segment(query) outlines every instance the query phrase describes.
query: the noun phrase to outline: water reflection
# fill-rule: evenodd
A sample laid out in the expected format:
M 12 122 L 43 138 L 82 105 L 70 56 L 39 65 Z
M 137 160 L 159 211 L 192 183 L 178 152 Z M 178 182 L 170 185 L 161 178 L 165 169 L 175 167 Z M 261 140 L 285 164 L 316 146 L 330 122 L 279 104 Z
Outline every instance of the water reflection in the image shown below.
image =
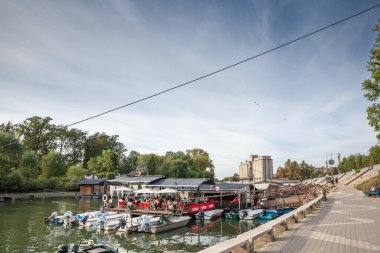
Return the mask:
M 7 203 L 0 205 L 0 245 L 5 245 L 5 252 L 55 252 L 58 245 L 64 243 L 68 244 L 91 239 L 98 243 L 104 244 L 113 248 L 118 248 L 120 252 L 197 252 L 209 246 L 236 236 L 236 235 L 247 231 L 259 225 L 256 221 L 241 220 L 243 221 L 218 219 L 213 221 L 200 221 L 192 220 L 187 227 L 182 228 L 158 234 L 152 234 L 138 233 L 126 234 L 122 232 L 97 232 L 93 229 L 42 224 L 42 219 L 53 211 L 57 210 L 62 213 L 66 210 L 70 210 L 74 212 L 83 212 L 89 210 L 96 210 L 101 205 L 101 201 L 94 199 L 86 199 L 82 200 L 68 199 L 40 200 L 37 199 L 32 201 L 20 201 L 13 203 Z

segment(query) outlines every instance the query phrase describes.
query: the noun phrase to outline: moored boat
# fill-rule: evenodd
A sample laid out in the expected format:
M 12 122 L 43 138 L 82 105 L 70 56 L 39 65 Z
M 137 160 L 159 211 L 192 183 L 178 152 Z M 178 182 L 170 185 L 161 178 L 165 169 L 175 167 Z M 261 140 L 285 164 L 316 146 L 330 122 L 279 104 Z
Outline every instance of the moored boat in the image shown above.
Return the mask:
M 59 253 L 67 253 L 71 252 L 78 253 L 114 253 L 118 252 L 118 249 L 115 250 L 108 247 L 100 244 L 96 245 L 93 240 L 89 240 L 87 245 L 80 244 L 82 243 L 77 244 L 73 244 L 69 246 L 65 244 L 59 245 L 57 251 Z
M 175 216 L 167 217 L 163 216 L 166 217 L 160 220 L 160 224 L 156 225 L 151 225 L 148 231 L 146 232 L 153 233 L 158 233 L 175 229 L 180 228 L 186 226 L 191 218 L 192 217 L 186 216 Z
M 222 216 L 224 211 L 223 209 L 216 209 L 212 210 L 206 211 L 201 211 L 199 212 L 195 215 L 196 219 L 214 219 Z
M 82 222 L 88 220 L 88 219 L 97 218 L 102 215 L 104 214 L 107 215 L 116 214 L 116 212 L 108 212 L 106 213 L 102 211 L 90 211 L 92 212 L 88 212 L 80 213 L 76 214 L 75 217 L 79 222 Z
M 262 220 L 271 220 L 277 218 L 279 215 L 277 211 L 278 210 L 263 210 L 262 214 L 261 214 L 257 217 Z
M 137 231 L 139 226 L 141 226 L 142 223 L 145 218 L 149 219 L 151 225 L 155 225 L 159 223 L 159 217 L 152 216 L 148 215 L 144 215 L 137 217 L 132 218 L 130 215 L 126 215 L 126 216 L 119 219 L 115 220 L 106 221 L 104 225 L 105 226 L 100 227 L 100 229 L 104 229 L 106 231 L 110 231 L 115 230 L 125 232 L 133 232 Z
M 225 213 L 225 218 L 228 219 L 239 219 L 239 212 L 235 210 L 231 210 L 231 211 Z
M 239 217 L 240 219 L 251 220 L 257 218 L 258 218 L 259 215 L 262 214 L 263 210 L 261 209 L 244 209 L 239 211 Z
M 97 228 L 100 224 L 104 224 L 103 225 L 108 221 L 113 220 L 117 220 L 121 218 L 125 218 L 126 214 L 114 214 L 102 213 L 102 214 L 95 218 L 91 218 L 80 222 L 80 226 L 81 225 L 88 227 L 93 227 Z
M 277 211 L 278 215 L 281 215 L 286 214 L 292 211 L 293 210 L 295 209 L 293 208 L 283 208 L 275 210 Z

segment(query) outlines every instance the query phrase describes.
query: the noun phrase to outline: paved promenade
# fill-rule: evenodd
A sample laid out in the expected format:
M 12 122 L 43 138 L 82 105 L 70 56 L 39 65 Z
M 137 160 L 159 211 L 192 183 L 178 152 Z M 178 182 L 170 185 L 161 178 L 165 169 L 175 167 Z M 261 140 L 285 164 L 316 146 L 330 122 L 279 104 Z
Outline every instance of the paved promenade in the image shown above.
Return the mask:
M 339 186 L 339 188 L 329 195 L 327 202 L 323 202 L 321 208 L 309 215 L 298 224 L 278 237 L 275 241 L 258 251 L 259 252 L 273 253 L 276 252 L 289 253 L 300 252 L 309 253 L 313 252 L 334 253 L 364 253 L 380 252 L 380 199 L 368 198 L 363 197 L 361 193 L 351 186 Z

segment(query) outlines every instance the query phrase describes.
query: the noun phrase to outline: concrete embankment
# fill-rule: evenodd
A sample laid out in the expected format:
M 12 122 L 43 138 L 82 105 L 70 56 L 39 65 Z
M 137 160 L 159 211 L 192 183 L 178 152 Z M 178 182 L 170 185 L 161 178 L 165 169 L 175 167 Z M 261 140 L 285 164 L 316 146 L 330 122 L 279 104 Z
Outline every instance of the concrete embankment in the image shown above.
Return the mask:
M 279 217 L 256 228 L 252 230 L 239 235 L 235 238 L 230 239 L 219 243 L 215 245 L 200 251 L 202 253 L 224 253 L 231 252 L 235 253 L 246 252 L 252 253 L 263 247 L 265 245 L 274 240 L 276 236 L 289 229 L 289 224 L 298 223 L 300 219 L 303 219 L 320 205 L 322 200 L 322 196 L 320 196 L 289 213 Z
M 79 196 L 79 192 L 33 192 L 31 193 L 0 193 L 0 199 L 9 200 L 16 201 L 14 200 L 20 199 L 24 199 L 43 198 L 64 197 L 77 197 Z

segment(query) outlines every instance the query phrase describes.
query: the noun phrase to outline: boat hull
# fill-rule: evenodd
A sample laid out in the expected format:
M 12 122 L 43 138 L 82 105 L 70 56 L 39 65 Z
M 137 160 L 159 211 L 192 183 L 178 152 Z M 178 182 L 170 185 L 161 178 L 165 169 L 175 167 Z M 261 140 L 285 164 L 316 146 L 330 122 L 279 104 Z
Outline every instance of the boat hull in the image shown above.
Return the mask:
M 261 215 L 263 210 L 261 209 L 247 209 L 239 211 L 239 218 L 245 220 L 252 220 L 258 218 L 260 214 Z
M 216 209 L 208 211 L 202 213 L 200 212 L 196 214 L 196 219 L 201 219 L 208 220 L 215 219 L 222 216 L 224 211 L 223 209 Z
M 182 216 L 177 218 L 169 219 L 169 222 L 171 222 L 171 223 L 156 225 L 158 226 L 151 226 L 149 232 L 154 234 L 171 230 L 179 228 L 186 226 L 191 218 L 191 217 Z

